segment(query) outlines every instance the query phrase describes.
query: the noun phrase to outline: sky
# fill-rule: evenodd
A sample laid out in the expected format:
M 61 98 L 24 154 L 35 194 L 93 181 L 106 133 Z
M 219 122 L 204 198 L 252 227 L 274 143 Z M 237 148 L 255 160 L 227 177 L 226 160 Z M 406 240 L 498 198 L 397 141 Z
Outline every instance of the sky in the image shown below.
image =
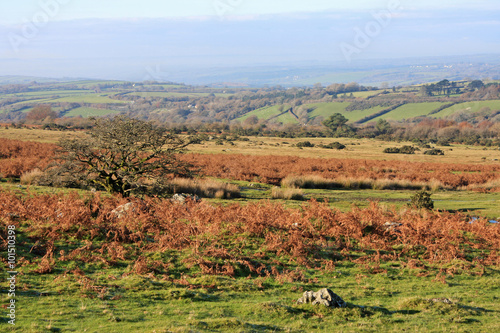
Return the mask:
M 244 16 L 276 14 L 318 12 L 346 10 L 361 11 L 386 8 L 392 3 L 399 3 L 408 10 L 423 9 L 435 10 L 444 9 L 479 9 L 483 10 L 500 9 L 500 3 L 496 0 L 390 0 L 352 0 L 348 1 L 314 0 L 303 1 L 291 0 L 176 0 L 55 0 L 23 0 L 21 1 L 2 1 L 0 5 L 0 22 L 10 24 L 22 23 L 43 8 L 59 8 L 52 20 L 68 20 L 92 18 L 172 18 L 210 16 L 220 16 L 221 14 L 231 16 Z
M 131 79 L 153 76 L 151 72 L 166 76 L 170 75 L 182 80 L 182 75 L 192 71 L 202 74 L 221 67 L 274 66 L 330 64 L 354 68 L 359 60 L 483 54 L 500 54 L 500 1 L 496 0 L 357 0 L 343 1 L 321 0 L 174 0 L 24 0 L 0 2 L 0 75 L 19 75 L 61 77 L 85 77 Z

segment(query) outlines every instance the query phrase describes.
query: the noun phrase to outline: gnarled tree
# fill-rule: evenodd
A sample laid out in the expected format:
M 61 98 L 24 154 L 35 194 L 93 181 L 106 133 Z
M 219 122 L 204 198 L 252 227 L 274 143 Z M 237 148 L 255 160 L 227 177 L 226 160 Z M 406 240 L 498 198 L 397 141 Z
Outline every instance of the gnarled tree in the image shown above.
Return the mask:
M 190 166 L 178 159 L 178 155 L 185 151 L 188 142 L 162 128 L 151 123 L 120 116 L 112 119 L 95 119 L 93 127 L 88 137 L 82 138 L 62 139 L 59 144 L 61 148 L 59 158 L 63 161 L 57 169 L 58 174 L 71 174 L 111 193 L 118 193 L 124 196 L 129 196 L 134 192 L 143 192 L 146 185 L 150 188 L 160 185 L 170 176 L 179 176 L 186 177 L 191 176 Z

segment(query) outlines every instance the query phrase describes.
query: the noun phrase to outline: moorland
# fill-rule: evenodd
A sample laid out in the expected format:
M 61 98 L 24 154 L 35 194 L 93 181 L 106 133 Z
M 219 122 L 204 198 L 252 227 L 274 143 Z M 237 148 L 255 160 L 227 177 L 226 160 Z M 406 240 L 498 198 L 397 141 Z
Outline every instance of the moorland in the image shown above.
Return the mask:
M 75 81 L 0 85 L 0 211 L 2 252 L 7 254 L 9 230 L 15 230 L 15 297 L 2 295 L 2 330 L 25 332 L 236 332 L 425 331 L 482 332 L 498 330 L 499 267 L 500 169 L 500 88 L 496 82 L 451 82 L 446 80 L 429 85 L 378 88 L 349 84 L 286 89 L 278 87 L 261 89 L 193 87 L 169 82 Z M 191 144 L 177 158 L 192 165 L 197 174 L 192 178 L 169 178 L 166 192 L 125 196 L 106 192 L 103 187 L 46 180 L 62 139 L 90 139 L 95 117 L 120 115 L 152 122 Z M 305 291 L 329 288 L 347 302 L 346 309 L 296 304 Z M 10 299 L 16 300 L 16 326 L 8 324 Z M 177 192 L 191 195 L 182 203 L 170 199 Z M 430 195 L 424 205 L 414 201 L 420 192 Z M 9 291 L 9 281 L 3 278 L 2 288 Z M 6 268 L 10 263 L 7 255 L 1 257 Z

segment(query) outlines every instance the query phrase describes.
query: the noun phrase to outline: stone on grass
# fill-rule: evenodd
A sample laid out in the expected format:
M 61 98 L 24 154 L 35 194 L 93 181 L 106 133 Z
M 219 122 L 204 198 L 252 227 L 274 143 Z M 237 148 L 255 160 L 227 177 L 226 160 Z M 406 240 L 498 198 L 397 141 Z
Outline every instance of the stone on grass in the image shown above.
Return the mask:
M 198 202 L 202 200 L 196 195 L 187 194 L 183 193 L 184 194 L 176 194 L 172 197 L 172 201 L 175 202 L 183 204 L 189 199 L 194 202 Z
M 297 300 L 297 304 L 303 304 L 310 303 L 314 305 L 320 304 L 328 307 L 343 308 L 347 306 L 346 302 L 339 296 L 334 293 L 330 290 L 325 288 L 316 292 L 310 291 L 306 291 L 301 298 Z
M 131 202 L 130 202 L 128 203 L 127 203 L 118 207 L 111 212 L 113 214 L 118 218 L 122 218 L 126 216 L 127 215 L 129 211 L 135 211 L 135 204 Z

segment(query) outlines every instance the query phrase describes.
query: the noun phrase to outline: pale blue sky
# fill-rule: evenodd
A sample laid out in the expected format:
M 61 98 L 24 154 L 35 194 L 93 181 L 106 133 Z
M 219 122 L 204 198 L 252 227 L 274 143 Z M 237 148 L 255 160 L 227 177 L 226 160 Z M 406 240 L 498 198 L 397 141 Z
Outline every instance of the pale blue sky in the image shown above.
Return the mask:
M 22 75 L 141 79 L 155 67 L 182 82 L 186 71 L 203 73 L 212 72 L 212 68 L 229 67 L 335 64 L 354 68 L 357 60 L 409 58 L 480 54 L 493 55 L 500 54 L 500 1 L 494 0 L 214 0 L 0 0 L 0 75 Z M 398 7 L 389 21 L 380 23 L 375 14 L 390 7 Z
M 500 9 L 500 1 L 496 0 L 360 0 L 341 1 L 323 0 L 181 0 L 32 0 L 10 1 L 0 1 L 0 24 L 8 25 L 24 23 L 25 19 L 29 20 L 42 10 L 43 4 L 59 3 L 60 8 L 51 19 L 55 21 L 91 18 L 153 18 L 214 16 L 215 17 L 222 13 L 228 16 L 239 16 L 309 12 L 342 11 L 349 10 L 364 11 L 387 8 L 390 3 L 400 2 L 402 7 L 406 11 L 412 11 L 413 9 L 440 10 L 447 8 L 454 9 L 466 8 L 482 10 L 489 9 Z

